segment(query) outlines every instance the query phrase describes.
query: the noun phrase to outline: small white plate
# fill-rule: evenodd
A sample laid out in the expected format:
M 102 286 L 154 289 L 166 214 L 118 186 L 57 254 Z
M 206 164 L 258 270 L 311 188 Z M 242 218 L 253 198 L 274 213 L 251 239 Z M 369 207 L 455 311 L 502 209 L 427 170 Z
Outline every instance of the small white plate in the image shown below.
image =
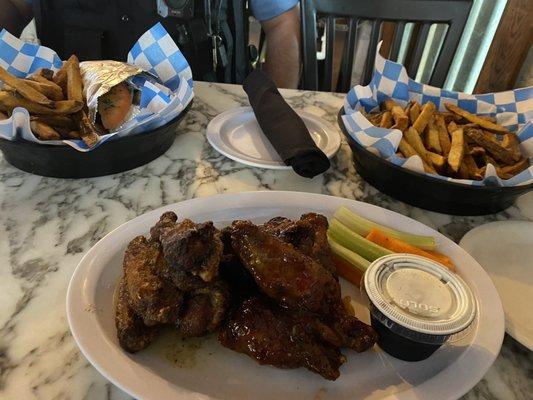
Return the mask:
M 67 294 L 67 316 L 72 334 L 84 355 L 99 372 L 116 385 L 138 399 L 150 400 L 163 399 L 228 400 L 232 399 L 275 400 L 281 399 L 304 400 L 319 398 L 323 400 L 400 399 L 450 400 L 459 398 L 481 379 L 499 353 L 504 333 L 504 315 L 499 296 L 490 278 L 474 259 L 455 243 L 436 231 L 410 218 L 376 206 L 343 198 L 305 193 L 271 191 L 227 194 L 189 200 L 146 213 L 122 225 L 107 235 L 91 248 L 79 263 L 70 282 Z M 341 368 L 341 377 L 332 383 L 305 369 L 284 370 L 260 365 L 250 358 L 221 346 L 214 336 L 182 342 L 168 331 L 148 348 L 135 354 L 127 354 L 118 344 L 114 322 L 113 295 L 116 282 L 122 274 L 122 260 L 127 243 L 137 235 L 149 235 L 149 229 L 164 211 L 175 211 L 179 217 L 199 221 L 212 220 L 218 228 L 225 226 L 235 219 L 247 219 L 259 224 L 277 215 L 296 219 L 303 213 L 313 211 L 331 217 L 339 206 L 346 206 L 376 222 L 416 234 L 434 235 L 438 249 L 452 259 L 463 279 L 469 284 L 478 301 L 478 317 L 469 335 L 456 342 L 444 345 L 425 361 L 410 363 L 390 357 L 377 347 L 360 354 L 343 349 L 348 361 Z M 342 293 L 351 297 L 358 317 L 368 323 L 369 316 L 357 288 L 341 279 Z
M 213 148 L 230 159 L 251 166 L 269 169 L 291 169 L 281 159 L 259 126 L 251 107 L 241 107 L 221 113 L 211 120 L 207 127 L 206 137 Z M 330 158 L 334 156 L 340 147 L 341 141 L 339 133 L 332 125 L 315 115 L 301 111 L 296 111 L 303 120 L 317 146 Z
M 525 221 L 498 221 L 485 224 L 477 227 L 467 233 L 460 242 L 460 246 L 476 259 L 492 279 L 501 298 L 505 314 L 506 330 L 510 335 L 529 349 L 533 351 L 533 314 L 531 310 L 533 306 L 533 222 Z

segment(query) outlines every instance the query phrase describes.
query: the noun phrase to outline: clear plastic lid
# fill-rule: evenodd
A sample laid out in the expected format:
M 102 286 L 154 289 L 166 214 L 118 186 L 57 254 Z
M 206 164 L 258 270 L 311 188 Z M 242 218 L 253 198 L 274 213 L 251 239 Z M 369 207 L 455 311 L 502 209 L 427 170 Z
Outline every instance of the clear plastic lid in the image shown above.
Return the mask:
M 477 308 L 475 298 L 466 283 L 457 275 L 438 263 L 425 258 L 409 254 L 394 254 L 379 258 L 370 265 L 364 275 L 364 289 L 369 300 L 372 304 L 371 310 L 378 311 L 381 322 L 390 327 L 396 326 L 401 332 L 407 330 L 426 335 L 435 335 L 443 338 L 463 331 L 470 326 L 475 317 Z

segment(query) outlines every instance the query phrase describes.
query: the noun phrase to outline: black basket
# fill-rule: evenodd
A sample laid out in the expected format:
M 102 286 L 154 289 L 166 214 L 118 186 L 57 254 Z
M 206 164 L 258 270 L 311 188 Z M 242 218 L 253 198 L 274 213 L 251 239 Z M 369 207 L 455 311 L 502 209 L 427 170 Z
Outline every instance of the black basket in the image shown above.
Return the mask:
M 177 117 L 160 127 L 150 131 L 114 140 L 107 141 L 94 150 L 87 152 L 80 152 L 67 145 L 60 146 L 39 144 L 20 139 L 13 141 L 0 138 L 0 148 L 7 162 L 17 168 L 30 173 L 45 176 L 59 178 L 84 178 L 108 175 L 132 169 L 148 163 L 165 153 L 173 143 L 176 135 L 176 128 L 192 106 L 192 101 Z
M 338 123 L 352 150 L 354 163 L 358 174 L 373 186 L 384 193 L 412 205 L 429 210 L 448 214 L 461 215 L 483 215 L 499 212 L 511 206 L 519 196 L 533 189 L 533 183 L 527 185 L 512 187 L 482 186 L 473 186 L 442 180 L 398 166 L 370 152 L 354 140 L 348 133 L 341 117 L 345 110 L 341 108 L 338 115 Z

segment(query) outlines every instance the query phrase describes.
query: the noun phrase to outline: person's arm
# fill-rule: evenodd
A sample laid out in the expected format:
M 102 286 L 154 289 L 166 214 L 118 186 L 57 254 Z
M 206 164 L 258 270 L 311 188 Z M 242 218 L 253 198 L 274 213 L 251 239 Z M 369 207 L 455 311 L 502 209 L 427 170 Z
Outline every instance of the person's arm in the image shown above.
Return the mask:
M 268 74 L 278 87 L 289 88 L 296 88 L 299 82 L 301 42 L 300 37 L 300 18 L 299 7 L 295 6 L 282 14 L 269 20 L 261 22 L 265 32 L 266 42 L 266 57 L 264 67 L 265 72 Z
M 31 2 L 23 0 L 0 0 L 0 29 L 4 28 L 16 37 L 19 37 L 23 30 L 33 17 L 33 10 L 31 4 Z
M 298 0 L 249 0 L 251 10 L 256 19 L 260 21 L 266 36 L 266 58 L 264 68 L 265 72 L 271 77 L 278 87 L 292 88 L 296 88 L 299 80 L 300 66 L 300 16 L 298 4 Z

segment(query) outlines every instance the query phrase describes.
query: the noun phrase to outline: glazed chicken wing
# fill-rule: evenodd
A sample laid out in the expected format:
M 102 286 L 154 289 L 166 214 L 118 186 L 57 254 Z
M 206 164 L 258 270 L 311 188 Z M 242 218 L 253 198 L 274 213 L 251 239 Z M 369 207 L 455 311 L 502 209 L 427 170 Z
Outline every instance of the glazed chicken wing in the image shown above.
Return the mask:
M 141 318 L 134 313 L 128 302 L 128 296 L 125 281 L 123 277 L 118 285 L 115 300 L 115 324 L 117 331 L 117 336 L 120 346 L 125 350 L 132 353 L 145 349 L 154 339 L 158 328 L 154 326 L 146 326 Z
M 236 221 L 232 226 L 232 246 L 243 265 L 250 271 L 261 291 L 273 299 L 279 304 L 284 307 L 323 314 L 328 314 L 340 304 L 340 286 L 331 273 L 324 268 L 313 259 L 299 252 L 291 245 L 280 240 L 247 221 Z
M 331 380 L 336 380 L 340 376 L 339 367 L 345 360 L 338 347 L 330 344 L 320 338 L 309 319 L 290 312 L 276 305 L 271 300 L 255 297 L 245 301 L 232 316 L 226 326 L 219 334 L 219 340 L 222 345 L 238 352 L 246 354 L 261 364 L 266 364 L 281 368 L 295 368 L 304 367 L 321 375 L 325 378 Z
M 327 241 L 327 230 L 329 225 L 326 217 L 322 215 L 314 213 L 308 213 L 301 216 L 299 220 L 295 221 L 282 217 L 275 217 L 263 225 L 264 230 L 268 233 L 277 237 L 283 241 L 291 244 L 300 252 L 314 259 L 324 267 L 335 274 L 335 267 L 331 259 L 331 250 Z
M 182 290 L 189 291 L 201 287 L 203 282 L 211 282 L 216 278 L 223 248 L 220 238 L 220 232 L 214 227 L 212 222 L 206 222 L 197 224 L 190 220 L 186 219 L 176 224 L 175 213 L 165 213 L 151 231 L 152 239 L 160 241 L 165 259 L 168 267 L 163 274 L 174 282 L 176 286 Z
M 129 304 L 138 316 L 142 318 L 145 324 L 150 326 L 167 323 L 172 323 L 176 320 L 182 301 L 182 293 L 170 282 L 160 276 L 159 272 L 167 267 L 162 255 L 161 247 L 157 242 L 149 241 L 143 236 L 138 236 L 129 243 L 125 253 L 123 265 L 124 277 Z

